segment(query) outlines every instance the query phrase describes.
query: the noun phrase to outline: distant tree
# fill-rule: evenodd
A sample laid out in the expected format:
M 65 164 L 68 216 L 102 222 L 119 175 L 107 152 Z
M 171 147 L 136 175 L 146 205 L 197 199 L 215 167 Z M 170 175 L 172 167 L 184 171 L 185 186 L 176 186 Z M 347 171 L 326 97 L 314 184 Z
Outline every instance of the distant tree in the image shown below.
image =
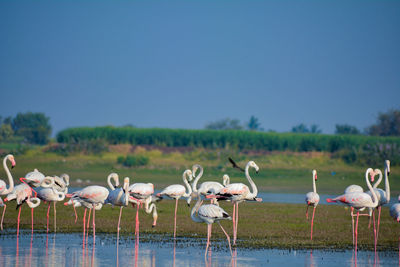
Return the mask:
M 49 118 L 42 113 L 35 113 L 29 112 L 27 113 L 18 113 L 12 121 L 12 129 L 14 130 L 15 134 L 24 137 L 29 143 L 40 144 L 44 144 L 48 143 L 51 132 L 51 127 L 49 123 Z
M 294 133 L 308 133 L 309 131 L 308 127 L 305 124 L 301 123 L 301 124 L 294 126 L 291 131 Z
M 10 124 L 11 126 L 12 122 L 12 117 L 10 116 L 8 117 L 6 117 L 3 121 L 4 124 Z
M 12 137 L 14 133 L 10 124 L 6 124 L 2 123 L 0 127 L 0 141 L 4 141 L 7 140 Z
M 318 125 L 314 124 L 312 124 L 309 132 L 312 133 L 318 134 L 322 132 L 322 131 L 319 127 Z
M 346 124 L 336 124 L 335 127 L 336 127 L 335 132 L 335 134 L 353 134 L 355 135 L 360 134 L 360 131 L 354 126 Z
M 263 130 L 260 127 L 260 123 L 258 122 L 258 118 L 254 117 L 256 116 L 251 116 L 249 122 L 248 121 L 247 126 L 248 130 L 254 131 Z
M 240 125 L 240 121 L 238 119 L 234 119 L 227 118 L 216 121 L 208 123 L 205 125 L 205 129 L 218 130 L 240 130 L 244 128 Z
M 367 133 L 371 135 L 388 136 L 400 136 L 400 110 L 398 110 L 392 109 L 385 113 L 379 113 L 377 120 L 377 123 L 371 126 L 367 129 Z

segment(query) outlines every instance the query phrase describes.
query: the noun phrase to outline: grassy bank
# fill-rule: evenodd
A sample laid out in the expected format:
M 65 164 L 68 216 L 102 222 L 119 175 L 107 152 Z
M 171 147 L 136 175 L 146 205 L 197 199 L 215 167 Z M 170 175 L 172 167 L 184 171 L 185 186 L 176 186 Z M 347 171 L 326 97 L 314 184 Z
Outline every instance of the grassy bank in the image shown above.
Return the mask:
M 350 211 L 342 206 L 334 206 L 320 205 L 317 209 L 314 225 L 313 241 L 309 240 L 310 230 L 310 222 L 305 219 L 305 205 L 264 203 L 242 203 L 239 209 L 238 246 L 252 248 L 298 248 L 345 249 L 352 249 L 351 222 Z M 150 215 L 140 212 L 140 231 L 145 238 L 149 234 L 160 234 L 156 237 L 162 240 L 172 238 L 173 230 L 173 216 L 174 202 L 170 200 L 164 200 L 157 204 L 159 217 L 156 228 L 151 228 L 152 220 Z M 400 225 L 393 221 L 389 215 L 388 208 L 383 208 L 382 213 L 379 237 L 379 250 L 398 250 L 398 237 L 400 233 Z M 185 237 L 206 237 L 207 230 L 205 224 L 194 223 L 190 218 L 190 210 L 182 200 L 178 207 L 177 235 Z M 72 207 L 63 207 L 59 202 L 57 212 L 57 232 L 82 232 L 82 220 L 83 208 L 77 208 L 79 218 L 77 224 L 74 223 L 74 215 Z M 96 231 L 106 233 L 116 233 L 119 209 L 106 206 L 100 211 L 96 212 Z M 368 219 L 362 216 L 359 223 L 359 249 L 373 250 L 373 230 L 368 228 Z M 134 235 L 135 209 L 130 207 L 123 210 L 121 229 L 122 235 Z M 35 209 L 34 218 L 35 230 L 46 231 L 46 206 L 42 203 L 40 207 Z M 5 228 L 16 228 L 17 214 L 14 203 L 9 203 L 5 219 Z M 21 217 L 21 228 L 30 229 L 30 209 L 24 206 Z M 232 221 L 227 221 L 220 222 L 232 237 Z M 213 238 L 225 238 L 217 225 L 214 225 Z M 227 202 L 220 205 L 231 215 L 233 207 Z M 50 227 L 53 231 L 53 219 L 51 210 Z

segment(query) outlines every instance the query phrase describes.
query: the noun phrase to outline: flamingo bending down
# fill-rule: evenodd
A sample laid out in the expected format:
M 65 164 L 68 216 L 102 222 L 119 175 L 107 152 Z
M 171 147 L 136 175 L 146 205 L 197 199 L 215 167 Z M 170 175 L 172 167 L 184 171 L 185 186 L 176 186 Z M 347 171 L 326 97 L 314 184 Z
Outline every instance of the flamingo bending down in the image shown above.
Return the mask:
M 182 197 L 186 197 L 188 206 L 190 205 L 190 197 L 192 192 L 192 188 L 188 182 L 188 178 L 190 180 L 193 178 L 191 170 L 185 170 L 183 174 L 183 181 L 186 187 L 186 189 L 183 185 L 179 184 L 176 184 L 170 185 L 163 190 L 159 193 L 156 195 L 159 197 L 167 196 L 171 198 L 175 199 L 175 205 L 174 226 L 174 239 L 176 236 L 176 219 L 178 204 L 178 200 Z M 187 188 L 187 193 L 186 191 Z
M 127 177 L 125 178 L 124 179 L 124 183 L 122 188 L 117 188 L 111 191 L 108 196 L 105 202 L 105 204 L 110 204 L 113 206 L 120 206 L 120 210 L 118 223 L 117 230 L 117 239 L 119 239 L 120 223 L 122 213 L 122 209 L 123 207 L 127 207 L 129 204 L 129 191 L 128 193 L 129 185 L 129 178 Z M 117 182 L 118 180 L 118 176 L 116 176 L 117 178 Z M 110 182 L 109 185 L 111 184 Z
M 349 193 L 339 196 L 333 199 L 328 198 L 326 202 L 334 202 L 338 203 L 340 202 L 345 204 L 357 210 L 357 215 L 355 231 L 355 249 L 356 253 L 357 251 L 358 224 L 359 214 L 360 210 L 367 208 L 375 208 L 378 204 L 378 200 L 376 194 L 371 185 L 368 178 L 369 174 L 371 174 L 371 180 L 373 183 L 375 173 L 372 168 L 368 168 L 365 174 L 365 179 L 368 187 L 372 193 L 372 197 L 368 194 L 363 192 L 359 192 Z M 376 240 L 376 233 L 374 229 L 374 235 Z
M 242 183 L 234 183 L 230 184 L 218 191 L 215 195 L 208 195 L 207 198 L 211 198 L 216 197 L 220 199 L 230 200 L 233 204 L 233 213 L 232 217 L 233 225 L 233 243 L 235 246 L 237 237 L 238 213 L 238 204 L 244 201 L 256 201 L 261 203 L 262 199 L 257 197 L 258 191 L 257 187 L 253 181 L 249 174 L 249 168 L 251 167 L 255 169 L 258 174 L 259 168 L 254 161 L 249 161 L 246 165 L 244 172 L 245 172 L 246 177 L 250 184 L 253 191 L 252 193 L 248 186 Z M 234 168 L 236 165 L 231 158 L 230 161 L 234 164 Z
M 389 183 L 390 167 L 390 162 L 389 160 L 385 160 L 385 168 L 384 172 L 385 178 L 385 190 L 383 190 L 377 187 L 382 179 L 382 173 L 377 168 L 378 172 L 380 175 L 378 181 L 373 187 L 378 199 L 378 207 L 377 205 L 378 213 L 378 220 L 376 234 L 376 241 L 378 240 L 379 232 L 380 220 L 381 210 L 382 206 L 389 203 L 390 201 L 390 187 Z M 372 196 L 371 192 L 369 190 L 367 193 Z
M 207 181 L 202 183 L 198 189 L 197 186 L 199 180 L 202 176 L 203 172 L 203 168 L 200 165 L 196 164 L 193 167 L 193 177 L 194 175 L 195 177 L 193 182 L 192 184 L 192 188 L 193 192 L 197 192 L 205 196 L 209 194 L 214 194 L 220 190 L 224 187 L 230 184 L 230 179 L 228 175 L 226 174 L 223 175 L 223 184 L 213 181 Z M 211 199 L 211 203 L 218 205 L 219 205 L 216 198 L 215 199 Z M 195 174 L 198 168 L 200 169 L 200 173 L 197 177 Z
M 312 171 L 313 177 L 313 192 L 310 192 L 306 194 L 306 196 L 305 200 L 307 204 L 306 216 L 308 220 L 308 210 L 309 206 L 313 206 L 313 212 L 311 224 L 311 239 L 312 241 L 313 227 L 313 222 L 314 218 L 315 210 L 319 202 L 320 198 L 316 190 L 317 171 L 315 170 Z
M 6 183 L 2 180 L 0 180 L 0 195 L 6 195 L 10 193 L 14 190 L 14 183 L 13 178 L 9 169 L 7 165 L 7 161 L 8 159 L 11 163 L 11 168 L 14 168 L 16 165 L 16 163 L 13 155 L 9 154 L 4 157 L 3 162 L 3 167 L 7 175 L 7 176 L 9 183 L 9 188 L 7 189 Z M 3 230 L 3 223 L 5 211 L 6 209 L 6 205 L 0 197 L 0 206 L 4 206 L 0 225 L 1 230 Z
M 129 192 L 130 198 L 129 196 L 129 201 L 132 205 L 132 206 L 136 205 L 135 230 L 135 235 L 138 235 L 139 231 L 139 208 L 140 204 L 143 204 L 147 198 L 151 197 L 154 192 L 154 185 L 151 183 L 135 183 L 131 185 L 130 185 L 128 190 Z
M 398 222 L 400 222 L 400 195 L 398 198 L 399 203 L 396 203 L 391 206 L 390 211 L 390 215 Z M 399 237 L 399 260 L 400 258 L 400 235 Z
M 74 196 L 75 200 L 86 202 L 92 205 L 93 208 L 95 208 L 98 204 L 102 204 L 103 205 L 109 194 L 109 193 L 108 189 L 102 186 L 92 185 L 93 186 L 88 186 L 82 189 L 71 194 L 68 194 L 65 196 L 73 198 Z M 93 236 L 95 239 L 95 211 L 96 209 L 93 209 L 93 221 L 92 219 L 93 231 Z M 85 208 L 85 214 L 86 216 L 86 212 L 87 208 Z
M 194 222 L 205 223 L 207 224 L 207 243 L 205 253 L 205 257 L 207 257 L 208 248 L 209 246 L 212 229 L 212 223 L 217 222 L 226 236 L 231 254 L 232 256 L 232 253 L 229 235 L 226 232 L 222 226 L 219 221 L 222 220 L 230 220 L 232 219 L 227 212 L 226 212 L 220 207 L 216 205 L 212 204 L 201 205 L 203 201 L 202 199 L 204 196 L 196 192 L 192 194 L 194 198 L 199 197 L 195 205 L 191 211 L 191 217 Z
M 54 232 L 56 232 L 56 202 L 61 201 L 63 201 L 65 197 L 65 193 L 57 191 L 54 187 L 50 187 L 52 188 L 40 188 L 37 190 L 37 194 L 38 198 L 46 202 L 48 202 L 47 217 L 47 234 L 49 230 L 49 215 L 51 204 L 52 203 L 53 203 L 54 215 Z

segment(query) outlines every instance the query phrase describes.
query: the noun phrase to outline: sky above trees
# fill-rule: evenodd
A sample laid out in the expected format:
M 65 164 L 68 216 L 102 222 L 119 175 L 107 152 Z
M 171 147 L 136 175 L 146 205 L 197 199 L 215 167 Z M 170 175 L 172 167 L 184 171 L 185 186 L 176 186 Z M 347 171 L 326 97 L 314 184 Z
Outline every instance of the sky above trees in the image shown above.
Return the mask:
M 400 15 L 400 1 L 148 1 L 0 1 L 0 88 L 1 94 L 0 113 L 1 117 L 14 116 L 20 112 L 43 112 L 49 117 L 55 133 L 64 128 L 75 126 L 122 125 L 130 124 L 140 127 L 156 127 L 201 129 L 208 123 L 225 118 L 247 121 L 253 115 L 264 130 L 289 131 L 297 124 L 316 125 L 325 133 L 334 133 L 336 124 L 354 125 L 361 130 L 377 121 L 378 113 L 399 108 L 400 90 Z

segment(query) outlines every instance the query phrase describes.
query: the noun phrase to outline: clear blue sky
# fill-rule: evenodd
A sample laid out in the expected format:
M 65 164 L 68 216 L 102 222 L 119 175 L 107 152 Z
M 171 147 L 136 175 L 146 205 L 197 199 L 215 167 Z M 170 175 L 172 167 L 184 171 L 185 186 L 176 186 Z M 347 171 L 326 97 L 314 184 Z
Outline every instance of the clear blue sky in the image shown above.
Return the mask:
M 335 124 L 349 123 L 363 129 L 375 122 L 378 112 L 385 112 L 391 108 L 400 108 L 400 1 L 206 1 L 0 1 L 0 115 L 4 117 L 22 112 L 43 112 L 50 117 L 55 132 L 68 127 L 131 124 L 140 127 L 203 128 L 206 123 L 227 117 L 247 121 L 251 115 L 258 117 L 263 128 L 283 132 L 300 123 L 318 124 L 324 133 L 333 133 Z

